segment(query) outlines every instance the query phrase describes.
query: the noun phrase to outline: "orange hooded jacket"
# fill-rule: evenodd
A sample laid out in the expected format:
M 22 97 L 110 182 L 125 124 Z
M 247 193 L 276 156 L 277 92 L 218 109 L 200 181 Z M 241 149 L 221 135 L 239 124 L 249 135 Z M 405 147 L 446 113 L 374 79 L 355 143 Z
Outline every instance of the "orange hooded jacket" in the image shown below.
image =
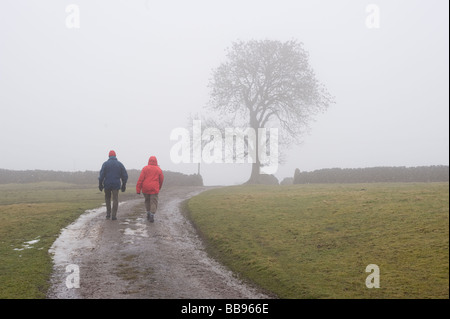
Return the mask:
M 162 171 L 158 165 L 157 160 L 155 156 L 151 156 L 148 161 L 148 165 L 143 168 L 141 172 L 140 176 L 136 185 L 136 193 L 140 195 L 141 191 L 145 194 L 158 194 L 163 184 L 164 178 Z

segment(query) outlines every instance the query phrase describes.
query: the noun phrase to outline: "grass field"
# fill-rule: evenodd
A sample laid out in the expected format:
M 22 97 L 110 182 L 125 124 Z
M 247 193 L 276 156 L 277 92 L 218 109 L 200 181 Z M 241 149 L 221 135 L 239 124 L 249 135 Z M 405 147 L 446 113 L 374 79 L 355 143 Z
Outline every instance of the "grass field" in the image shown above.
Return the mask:
M 207 241 L 210 252 L 236 272 L 283 298 L 449 298 L 449 184 L 443 183 L 392 184 L 354 184 L 275 186 L 247 186 L 229 187 L 207 191 L 187 202 L 191 217 Z M 48 250 L 63 228 L 73 221 L 86 210 L 100 206 L 104 201 L 103 194 L 93 185 L 76 185 L 52 182 L 29 184 L 14 184 L 0 185 L 0 298 L 45 298 L 52 268 L 52 262 Z M 367 264 L 377 264 L 380 269 L 380 288 L 368 289 L 364 284 L 368 275 L 365 271 Z M 120 201 L 134 195 L 132 190 L 119 195 Z
M 59 235 L 60 230 L 72 222 L 86 210 L 98 207 L 104 202 L 104 198 L 95 185 L 76 185 L 54 182 L 44 182 L 29 184 L 12 184 L 0 185 L 0 299 L 11 298 L 17 299 L 36 298 L 45 298 L 49 283 L 48 281 L 52 270 L 52 261 L 48 250 Z M 122 199 L 121 194 L 118 199 Z
M 283 298 L 449 298 L 449 183 L 393 183 L 389 184 L 341 184 L 274 186 L 239 186 L 210 190 L 191 199 L 187 205 L 190 217 L 205 239 L 210 253 L 240 275 Z M 372 273 L 365 273 L 368 264 L 376 264 L 380 271 L 380 288 L 367 289 L 366 278 Z

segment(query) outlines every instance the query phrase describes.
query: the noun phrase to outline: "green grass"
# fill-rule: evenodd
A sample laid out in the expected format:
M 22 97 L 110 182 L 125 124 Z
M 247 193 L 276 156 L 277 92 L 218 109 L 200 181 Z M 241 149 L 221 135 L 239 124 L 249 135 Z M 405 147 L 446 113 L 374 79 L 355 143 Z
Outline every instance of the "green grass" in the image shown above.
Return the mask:
M 96 185 L 77 185 L 55 182 L 44 182 L 28 184 L 10 184 L 0 185 L 0 298 L 22 299 L 45 298 L 49 285 L 49 279 L 52 269 L 52 261 L 48 250 L 59 235 L 61 229 L 67 226 L 86 210 L 98 207 L 104 202 L 104 195 L 97 189 Z M 24 243 L 33 240 L 39 240 L 35 244 L 31 245 L 27 249 Z M 124 195 L 120 192 L 119 199 L 123 199 Z
M 187 205 L 190 217 L 205 239 L 210 253 L 237 273 L 282 298 L 385 298 L 389 299 L 406 298 L 449 298 L 449 183 L 393 183 L 389 184 L 342 184 L 275 186 L 239 186 L 210 190 L 191 199 Z M 368 264 L 377 264 L 380 269 L 380 288 L 366 288 L 365 281 L 368 274 L 365 270 Z

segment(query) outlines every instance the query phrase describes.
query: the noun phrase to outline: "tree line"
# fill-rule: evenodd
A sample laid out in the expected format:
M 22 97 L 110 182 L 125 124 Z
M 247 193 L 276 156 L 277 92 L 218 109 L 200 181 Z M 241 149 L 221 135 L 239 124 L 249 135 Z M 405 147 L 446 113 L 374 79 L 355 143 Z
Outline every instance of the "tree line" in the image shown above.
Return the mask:
M 38 170 L 12 170 L 0 169 L 0 184 L 17 183 L 30 183 L 48 181 L 64 182 L 74 184 L 98 184 L 99 171 L 69 172 L 60 171 Z M 203 186 L 203 180 L 201 175 L 197 174 L 189 175 L 177 172 L 167 171 L 163 171 L 164 177 L 165 177 L 164 184 L 166 186 Z M 127 172 L 129 177 L 127 182 L 131 184 L 136 184 L 141 171 L 136 169 L 129 169 Z
M 310 172 L 301 172 L 298 168 L 294 171 L 293 184 L 324 183 L 362 183 L 385 182 L 449 182 L 449 166 L 438 165 L 436 166 L 404 167 L 381 167 L 359 168 L 348 168 L 344 169 L 340 168 L 321 169 Z

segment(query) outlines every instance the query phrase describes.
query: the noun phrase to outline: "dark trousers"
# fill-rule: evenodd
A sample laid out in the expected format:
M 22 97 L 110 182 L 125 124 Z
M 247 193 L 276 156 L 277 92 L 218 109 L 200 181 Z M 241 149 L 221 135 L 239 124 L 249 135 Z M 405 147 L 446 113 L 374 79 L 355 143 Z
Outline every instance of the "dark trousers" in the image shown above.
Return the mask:
M 119 190 L 117 190 L 105 189 L 105 200 L 107 211 L 107 217 L 111 216 L 112 214 L 112 218 L 116 218 L 116 216 L 118 208 L 118 200 Z M 111 198 L 112 200 L 112 208 L 111 205 Z

